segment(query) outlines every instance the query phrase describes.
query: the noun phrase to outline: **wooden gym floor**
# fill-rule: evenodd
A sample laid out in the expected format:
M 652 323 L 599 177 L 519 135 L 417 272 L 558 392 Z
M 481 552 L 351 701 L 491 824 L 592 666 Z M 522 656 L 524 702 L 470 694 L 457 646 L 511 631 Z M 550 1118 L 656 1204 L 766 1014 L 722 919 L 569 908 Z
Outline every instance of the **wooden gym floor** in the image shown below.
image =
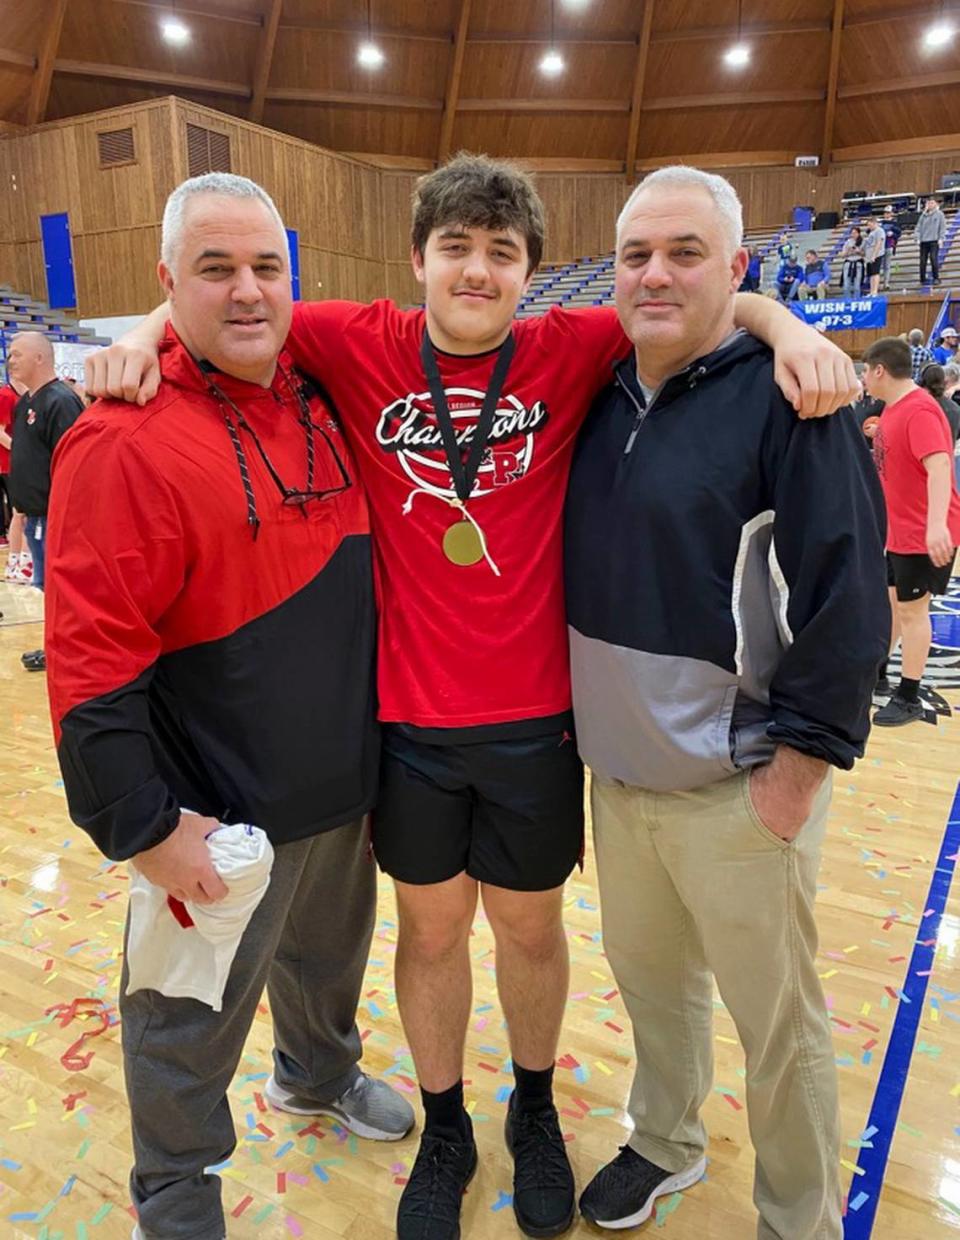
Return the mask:
M 939 698 L 930 700 L 927 722 L 872 736 L 865 761 L 836 779 L 831 828 L 820 876 L 821 973 L 834 1026 L 842 1099 L 847 1240 L 937 1240 L 960 1232 L 960 883 L 951 884 L 960 835 L 960 578 L 936 621 Z M 42 643 L 41 598 L 31 588 L 0 585 L 0 959 L 0 1236 L 57 1240 L 121 1240 L 133 1226 L 125 1180 L 130 1157 L 115 1001 L 127 878 L 124 867 L 106 863 L 67 818 L 47 714 L 44 675 L 23 672 L 18 656 Z M 397 1197 L 416 1150 L 416 1136 L 394 1145 L 358 1142 L 323 1120 L 313 1123 L 272 1112 L 260 1095 L 269 1069 L 270 1023 L 263 1005 L 231 1092 L 239 1140 L 231 1161 L 221 1169 L 231 1237 L 384 1240 L 391 1235 Z M 564 1129 L 580 1187 L 625 1139 L 622 1110 L 631 1077 L 631 1036 L 602 947 L 592 857 L 569 885 L 566 912 L 573 966 L 572 990 L 556 1076 Z M 755 1234 L 741 1053 L 731 1020 L 716 1003 L 716 1082 L 705 1111 L 711 1135 L 707 1181 L 663 1202 L 646 1231 L 677 1240 L 747 1240 Z M 480 1240 L 518 1235 L 509 1204 L 510 1166 L 501 1135 L 510 1078 L 505 1033 L 496 1003 L 492 943 L 487 927 L 478 920 L 474 939 L 475 996 L 466 1064 L 467 1091 L 483 1158 L 463 1208 L 463 1235 Z M 392 892 L 383 882 L 376 933 L 359 1019 L 366 1046 L 365 1066 L 416 1098 L 413 1070 L 397 1015 L 391 978 L 396 931 Z M 571 1234 L 600 1235 L 583 1222 Z

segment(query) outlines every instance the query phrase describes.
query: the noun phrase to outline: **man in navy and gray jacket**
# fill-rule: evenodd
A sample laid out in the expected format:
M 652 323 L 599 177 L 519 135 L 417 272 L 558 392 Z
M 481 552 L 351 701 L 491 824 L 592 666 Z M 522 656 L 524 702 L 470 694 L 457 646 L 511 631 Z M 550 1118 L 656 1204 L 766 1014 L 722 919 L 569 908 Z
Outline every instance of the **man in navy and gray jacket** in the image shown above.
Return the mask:
M 755 1192 L 761 1240 L 839 1240 L 842 1234 L 836 1073 L 829 1024 L 817 971 L 814 899 L 834 766 L 848 770 L 864 751 L 872 686 L 888 640 L 882 497 L 866 445 L 850 413 L 801 423 L 776 387 L 770 350 L 733 327 L 732 298 L 745 269 L 740 203 L 728 181 L 691 168 L 666 168 L 651 174 L 631 196 L 618 222 L 616 297 L 622 323 L 636 348 L 596 403 L 579 440 L 567 505 L 567 592 L 577 733 L 582 755 L 593 771 L 592 802 L 605 947 L 633 1025 L 637 1067 L 629 1108 L 635 1129 L 629 1143 L 584 1190 L 580 1209 L 601 1227 L 629 1227 L 649 1218 L 658 1196 L 692 1186 L 704 1173 L 706 1137 L 699 1113 L 712 1077 L 712 973 L 746 1052 L 746 1097 L 757 1162 Z

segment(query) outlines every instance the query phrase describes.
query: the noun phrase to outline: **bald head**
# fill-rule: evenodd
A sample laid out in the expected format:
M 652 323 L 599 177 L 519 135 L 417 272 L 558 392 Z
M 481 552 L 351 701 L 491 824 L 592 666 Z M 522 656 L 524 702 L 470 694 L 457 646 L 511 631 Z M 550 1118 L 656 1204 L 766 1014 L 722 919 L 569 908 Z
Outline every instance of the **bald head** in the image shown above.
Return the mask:
M 7 367 L 10 378 L 24 385 L 27 390 L 32 392 L 55 378 L 53 343 L 45 333 L 34 331 L 24 331 L 16 334 L 11 340 L 7 358 Z

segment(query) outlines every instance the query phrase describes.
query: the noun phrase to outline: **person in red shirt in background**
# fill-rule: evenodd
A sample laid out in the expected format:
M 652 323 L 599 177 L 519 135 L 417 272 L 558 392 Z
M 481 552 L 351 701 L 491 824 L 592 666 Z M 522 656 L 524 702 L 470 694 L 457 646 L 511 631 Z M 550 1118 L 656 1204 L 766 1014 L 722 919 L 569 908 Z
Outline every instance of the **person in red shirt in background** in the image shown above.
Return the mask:
M 463 1190 L 476 1169 L 477 1151 L 463 1097 L 463 1054 L 472 994 L 469 934 L 481 898 L 496 940 L 498 989 L 507 1023 L 516 1088 L 507 1108 L 507 1142 L 514 1161 L 513 1209 L 522 1232 L 537 1237 L 557 1235 L 571 1225 L 576 1211 L 573 1177 L 553 1102 L 552 1077 L 568 984 L 568 950 L 562 922 L 563 884 L 581 856 L 583 841 L 582 771 L 573 736 L 562 570 L 562 509 L 574 440 L 594 397 L 609 381 L 612 362 L 630 349 L 612 306 L 513 319 L 540 259 L 544 237 L 543 207 L 530 180 L 507 163 L 464 154 L 421 181 L 415 202 L 411 258 L 425 293 L 426 309 L 403 311 L 392 303 L 298 302 L 287 343 L 297 363 L 320 383 L 337 407 L 370 503 L 380 587 L 378 690 L 385 749 L 372 837 L 378 863 L 395 880 L 399 917 L 396 977 L 398 1003 L 421 1086 L 425 1123 L 421 1146 L 400 1201 L 397 1220 L 399 1240 L 458 1240 Z M 766 298 L 746 294 L 737 302 L 742 324 L 779 349 L 778 374 L 796 407 L 825 413 L 848 388 L 848 360 Z M 146 400 L 167 308 L 163 307 L 116 344 L 88 362 L 88 390 Z
M 30 584 L 32 577 L 32 562 L 25 544 L 24 528 L 25 516 L 14 509 L 9 494 L 8 479 L 10 468 L 14 407 L 26 388 L 15 380 L 10 379 L 0 389 L 0 532 L 8 541 L 8 557 L 3 579 L 8 584 Z
M 12 442 L 10 434 L 13 422 L 13 410 L 19 395 L 8 382 L 0 388 L 0 537 L 6 538 L 11 521 L 12 513 L 7 486 L 7 478 L 10 467 L 10 450 Z
M 873 343 L 864 353 L 863 385 L 870 396 L 886 402 L 874 440 L 874 458 L 880 474 L 888 515 L 887 556 L 893 620 L 891 652 L 899 634 L 902 638 L 902 679 L 890 701 L 876 712 L 872 721 L 879 726 L 901 726 L 924 716 L 917 692 L 931 645 L 930 596 L 946 592 L 960 535 L 960 499 L 952 472 L 953 439 L 947 419 L 934 398 L 912 381 L 910 347 L 899 338 L 883 338 Z M 878 692 L 887 691 L 885 663 L 880 670 Z

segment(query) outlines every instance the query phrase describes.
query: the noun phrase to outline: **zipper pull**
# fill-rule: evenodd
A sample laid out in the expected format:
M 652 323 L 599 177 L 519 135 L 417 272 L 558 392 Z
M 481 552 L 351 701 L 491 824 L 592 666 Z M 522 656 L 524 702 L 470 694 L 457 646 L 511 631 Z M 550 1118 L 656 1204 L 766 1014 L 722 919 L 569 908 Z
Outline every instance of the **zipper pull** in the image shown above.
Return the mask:
M 623 455 L 628 456 L 631 451 L 643 422 L 646 410 L 639 410 L 635 416 L 631 432 L 626 443 Z

